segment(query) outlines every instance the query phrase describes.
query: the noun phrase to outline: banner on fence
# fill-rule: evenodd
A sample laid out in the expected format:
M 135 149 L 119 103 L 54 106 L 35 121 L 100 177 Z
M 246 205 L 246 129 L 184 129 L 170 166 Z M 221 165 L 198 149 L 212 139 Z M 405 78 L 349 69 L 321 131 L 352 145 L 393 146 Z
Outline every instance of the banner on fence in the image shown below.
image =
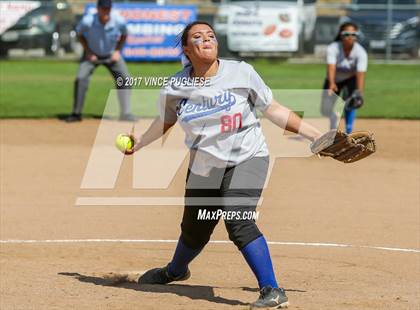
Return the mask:
M 186 5 L 169 5 L 163 6 L 151 4 L 129 3 L 115 3 L 112 8 L 127 20 L 128 34 L 127 40 L 122 52 L 124 58 L 129 61 L 167 61 L 180 59 L 181 47 L 176 45 L 176 40 L 178 35 L 184 28 L 189 23 L 196 20 L 197 14 L 196 6 Z M 93 14 L 97 11 L 95 4 L 88 4 L 85 8 L 85 14 Z

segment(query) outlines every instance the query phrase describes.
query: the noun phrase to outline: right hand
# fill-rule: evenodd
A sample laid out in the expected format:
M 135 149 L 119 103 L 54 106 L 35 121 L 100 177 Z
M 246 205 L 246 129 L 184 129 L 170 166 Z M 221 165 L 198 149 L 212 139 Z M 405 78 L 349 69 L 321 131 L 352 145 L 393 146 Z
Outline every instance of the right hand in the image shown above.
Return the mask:
M 140 141 L 141 140 L 137 138 L 132 134 L 126 134 L 132 139 L 133 143 L 133 147 L 130 149 L 125 151 L 124 154 L 127 155 L 131 155 L 135 153 L 137 151 L 142 147 Z
M 96 62 L 98 59 L 96 55 L 90 52 L 87 52 L 86 55 L 86 59 L 91 62 Z
M 330 83 L 328 90 L 328 95 L 330 96 L 337 92 L 338 90 L 338 88 L 336 84 L 334 83 Z

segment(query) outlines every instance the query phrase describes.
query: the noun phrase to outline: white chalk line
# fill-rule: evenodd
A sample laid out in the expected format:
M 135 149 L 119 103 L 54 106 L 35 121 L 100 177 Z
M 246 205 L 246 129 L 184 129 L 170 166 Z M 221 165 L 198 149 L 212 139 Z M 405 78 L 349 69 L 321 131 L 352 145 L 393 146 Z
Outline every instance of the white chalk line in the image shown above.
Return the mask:
M 49 244 L 72 243 L 177 243 L 179 240 L 151 239 L 68 239 L 34 240 L 16 240 L 12 239 L 10 240 L 0 240 L 0 244 Z M 374 246 L 354 245 L 348 244 L 326 243 L 296 242 L 274 241 L 266 241 L 270 245 L 300 246 L 315 247 L 346 248 L 353 248 L 370 249 L 387 251 L 402 252 L 420 253 L 420 249 L 401 248 Z M 230 244 L 232 241 L 224 240 L 213 240 L 208 243 L 217 244 Z

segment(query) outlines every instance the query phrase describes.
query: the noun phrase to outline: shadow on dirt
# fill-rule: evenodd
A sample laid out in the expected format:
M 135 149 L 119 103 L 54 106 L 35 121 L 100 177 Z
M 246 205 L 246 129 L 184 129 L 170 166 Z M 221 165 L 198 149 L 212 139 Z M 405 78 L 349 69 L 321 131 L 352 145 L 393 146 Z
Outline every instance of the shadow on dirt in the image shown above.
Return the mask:
M 70 276 L 82 282 L 95 284 L 95 285 L 119 287 L 119 288 L 130 289 L 142 292 L 165 293 L 169 293 L 181 296 L 187 297 L 193 300 L 205 300 L 211 302 L 230 305 L 248 305 L 250 304 L 237 300 L 224 298 L 220 296 L 215 296 L 213 288 L 215 287 L 198 285 L 179 284 L 157 285 L 139 285 L 134 278 L 130 278 L 125 275 L 115 276 L 116 274 L 112 276 L 107 275 L 101 276 L 97 276 L 83 275 L 78 273 L 60 272 L 59 275 Z M 249 291 L 253 290 L 252 288 L 241 288 L 239 289 L 245 289 Z M 254 290 L 258 291 L 258 289 Z
M 134 290 L 142 292 L 165 293 L 169 293 L 181 296 L 187 297 L 193 300 L 205 300 L 211 302 L 230 305 L 250 305 L 238 300 L 224 298 L 220 296 L 215 296 L 214 289 L 220 287 L 215 287 L 199 285 L 178 284 L 158 285 L 139 285 L 137 282 L 139 275 L 138 273 L 107 273 L 99 275 L 84 275 L 79 273 L 61 272 L 58 275 L 70 276 L 82 282 L 95 284 L 96 285 L 117 287 L 121 288 Z M 259 288 L 242 287 L 238 287 L 238 289 L 249 292 L 259 292 Z M 304 293 L 307 291 L 295 289 L 284 289 L 288 292 Z
M 86 119 L 108 119 L 106 120 L 118 119 L 114 117 L 114 118 L 108 116 L 104 116 L 99 114 L 93 114 L 85 113 L 87 114 L 83 114 L 83 118 Z M 72 114 L 67 114 L 59 113 L 61 114 L 56 114 L 55 117 L 59 120 L 64 121 Z

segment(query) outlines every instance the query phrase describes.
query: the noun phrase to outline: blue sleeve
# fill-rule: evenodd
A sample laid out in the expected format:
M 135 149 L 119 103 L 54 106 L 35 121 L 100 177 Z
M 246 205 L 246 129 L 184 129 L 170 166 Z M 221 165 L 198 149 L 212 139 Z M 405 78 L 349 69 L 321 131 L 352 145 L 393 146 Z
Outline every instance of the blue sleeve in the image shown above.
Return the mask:
M 122 16 L 119 16 L 118 20 L 120 32 L 121 32 L 121 35 L 127 35 L 128 33 L 127 24 L 125 20 Z
M 79 22 L 77 26 L 76 27 L 76 31 L 78 35 L 85 35 L 90 27 L 90 17 L 88 16 L 84 16 Z

